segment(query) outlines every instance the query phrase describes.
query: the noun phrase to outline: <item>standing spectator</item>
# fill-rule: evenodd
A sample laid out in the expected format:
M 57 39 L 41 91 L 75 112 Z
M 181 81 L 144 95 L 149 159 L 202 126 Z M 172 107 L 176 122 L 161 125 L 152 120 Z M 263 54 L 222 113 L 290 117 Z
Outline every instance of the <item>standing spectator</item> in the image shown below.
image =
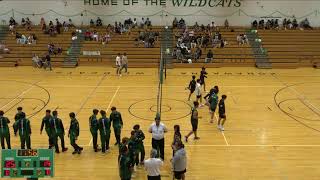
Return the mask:
M 96 21 L 96 25 L 97 27 L 102 26 L 102 21 L 99 16 Z
M 125 52 L 121 59 L 121 65 L 120 74 L 122 74 L 122 69 L 125 69 L 125 73 L 127 73 L 128 65 L 128 59 L 126 54 Z
M 116 57 L 116 69 L 117 67 L 116 74 L 120 76 L 121 76 L 121 56 L 120 58 L 121 54 L 119 52 L 118 55 Z
M 175 144 L 175 149 L 176 151 L 173 157 L 172 161 L 172 165 L 175 179 L 181 180 L 185 180 L 185 175 L 186 171 L 187 163 L 186 151 L 185 151 L 183 143 L 180 141 Z
M 156 116 L 155 121 L 149 128 L 149 133 L 152 133 L 152 148 L 157 149 L 155 150 L 160 151 L 160 157 L 163 161 L 164 159 L 164 145 L 165 147 L 164 133 L 168 132 L 166 126 L 162 123 L 160 123 L 160 118 L 157 114 L 157 118 Z
M 152 149 L 150 153 L 150 158 L 144 161 L 144 165 L 145 169 L 146 170 L 148 175 L 147 176 L 148 180 L 161 180 L 160 169 L 160 168 L 163 164 L 163 160 L 162 162 L 161 159 L 157 158 L 157 150 L 153 149 Z
M 229 29 L 229 23 L 227 19 L 226 19 L 224 23 L 225 29 Z

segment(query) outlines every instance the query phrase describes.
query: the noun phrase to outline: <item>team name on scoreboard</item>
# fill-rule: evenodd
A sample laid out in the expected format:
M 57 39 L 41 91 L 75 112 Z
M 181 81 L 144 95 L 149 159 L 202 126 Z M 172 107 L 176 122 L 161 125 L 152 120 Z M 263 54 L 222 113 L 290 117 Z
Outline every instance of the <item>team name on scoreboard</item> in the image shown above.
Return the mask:
M 84 0 L 84 5 L 97 6 L 115 6 L 119 5 L 130 6 L 138 5 L 153 6 L 165 6 L 170 5 L 174 7 L 239 7 L 242 5 L 241 0 Z

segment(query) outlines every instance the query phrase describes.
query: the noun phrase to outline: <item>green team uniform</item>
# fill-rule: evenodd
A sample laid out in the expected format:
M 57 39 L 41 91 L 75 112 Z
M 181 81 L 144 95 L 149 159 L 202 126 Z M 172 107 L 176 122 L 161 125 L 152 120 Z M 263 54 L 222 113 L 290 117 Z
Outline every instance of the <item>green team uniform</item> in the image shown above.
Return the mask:
M 21 145 L 21 149 L 25 149 L 25 144 L 27 147 L 27 149 L 31 149 L 31 140 L 30 138 L 31 134 L 31 130 L 30 121 L 28 119 L 24 118 L 21 118 L 17 121 L 16 121 L 14 125 L 15 133 L 16 134 L 18 130 L 19 132 L 20 139 Z
M 53 130 L 52 132 L 53 138 L 53 142 L 55 146 L 57 152 L 58 150 L 59 152 L 58 139 L 59 137 L 61 141 L 62 150 L 64 150 L 66 149 L 65 146 L 64 138 L 65 132 L 62 120 L 60 118 L 53 116 L 51 120 L 51 126 Z
M 8 150 L 9 149 L 11 149 L 10 137 L 10 133 L 8 124 L 10 123 L 9 119 L 6 117 L 1 116 L 0 119 L 0 131 L 1 145 L 2 149 L 5 149 L 5 145 L 4 140 L 6 140 Z
M 73 146 L 75 151 L 77 151 L 81 149 L 76 143 L 76 141 L 79 135 L 80 130 L 79 125 L 79 121 L 78 123 L 77 119 L 73 118 L 72 120 L 71 118 L 70 129 L 69 127 L 69 132 L 68 132 L 70 140 L 70 144 Z
M 139 153 L 141 153 L 141 154 L 140 162 L 143 162 L 145 157 L 145 150 L 144 146 L 143 141 L 145 138 L 145 136 L 142 130 L 141 131 L 140 129 L 136 131 L 135 134 L 137 145 L 138 155 L 136 157 L 136 165 L 138 165 L 139 161 Z
M 41 127 L 40 131 L 42 132 L 44 127 L 49 139 L 49 148 L 51 148 L 54 144 L 53 137 L 54 139 L 53 134 L 53 130 L 52 130 L 50 122 L 51 122 L 52 117 L 51 115 L 49 116 L 45 116 L 42 120 Z
M 128 144 L 129 154 L 131 166 L 134 166 L 136 163 L 136 158 L 138 154 L 138 143 L 136 139 L 136 137 L 131 137 L 129 140 Z
M 210 110 L 211 112 L 215 112 L 218 102 L 218 96 L 214 93 L 210 96 L 209 100 L 210 106 Z
M 115 111 L 110 114 L 110 120 L 112 123 L 116 139 L 118 145 L 119 144 L 120 144 L 121 133 L 121 129 L 123 125 L 122 116 L 121 118 L 121 113 L 117 111 Z
M 98 146 L 97 143 L 98 129 L 99 129 L 98 125 L 98 121 L 96 115 L 92 115 L 89 119 L 89 124 L 90 130 L 93 140 L 93 149 L 96 150 L 97 150 Z
M 102 150 L 102 152 L 104 152 L 109 149 L 109 144 L 111 131 L 110 127 L 111 129 L 111 123 L 110 119 L 105 116 L 102 116 L 99 120 L 98 122 L 99 126 L 100 135 Z
M 16 122 L 17 121 L 20 119 L 21 115 L 22 112 L 18 112 L 18 114 L 17 112 L 14 118 Z
M 125 154 L 121 154 L 119 162 L 119 172 L 121 180 L 130 180 L 131 178 L 132 173 L 131 170 L 131 163 L 129 155 Z

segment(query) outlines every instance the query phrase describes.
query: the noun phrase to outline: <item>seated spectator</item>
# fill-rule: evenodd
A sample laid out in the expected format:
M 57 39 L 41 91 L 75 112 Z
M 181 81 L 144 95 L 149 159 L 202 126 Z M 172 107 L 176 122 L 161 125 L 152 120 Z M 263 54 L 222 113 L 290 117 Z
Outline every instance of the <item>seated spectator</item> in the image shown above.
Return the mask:
M 36 39 L 37 39 L 35 35 L 36 34 L 30 34 L 27 39 L 28 42 L 26 43 L 31 44 L 36 44 Z
M 132 26 L 134 28 L 138 26 L 138 23 L 136 18 L 134 18 Z
M 300 27 L 304 28 L 305 29 L 312 29 L 310 30 L 314 29 L 311 27 L 309 22 L 307 18 L 300 23 Z
M 48 53 L 51 55 L 55 55 L 56 54 L 55 47 L 53 43 L 49 43 L 48 46 Z
M 56 50 L 58 55 L 61 55 L 63 51 L 62 47 L 58 44 L 57 43 L 57 47 Z
M 26 19 L 26 30 L 31 30 L 32 23 L 28 17 Z
M 254 29 L 258 29 L 258 24 L 257 20 L 254 20 L 252 23 L 252 28 Z
M 181 18 L 178 23 L 178 26 L 177 27 L 181 29 L 184 29 L 186 27 L 185 20 L 182 18 Z
M 225 29 L 229 29 L 229 23 L 227 19 L 226 19 L 224 23 Z
M 40 21 L 40 26 L 43 26 L 41 25 L 46 24 L 44 18 L 42 17 Z
M 94 22 L 92 18 L 90 21 L 90 27 L 93 27 L 94 26 Z
M 298 24 L 296 19 L 294 18 L 292 22 L 293 29 L 297 29 L 299 25 Z
M 68 32 L 69 28 L 69 24 L 68 23 L 64 21 L 63 24 L 64 32 Z
M 10 49 L 6 47 L 5 42 L 0 42 L 0 53 L 7 54 L 9 54 L 10 53 Z
M 16 26 L 17 24 L 14 18 L 12 16 L 9 21 L 9 25 L 11 25 Z
M 23 17 L 21 21 L 21 26 L 25 27 L 26 23 L 25 19 Z
M 140 28 L 144 28 L 145 22 L 144 18 L 142 17 L 140 24 Z
M 90 40 L 91 42 L 92 38 L 92 32 L 88 30 L 87 30 L 84 35 L 85 40 L 88 41 Z
M 220 48 L 224 48 L 225 46 L 226 44 L 227 46 L 227 41 L 225 39 L 221 39 L 220 42 Z
M 145 22 L 145 24 L 148 28 L 149 27 L 151 26 L 151 22 L 149 18 L 147 18 Z
M 17 33 L 16 32 L 16 36 L 17 44 L 26 44 L 27 43 L 27 39 L 25 35 Z
M 68 21 L 69 28 L 71 28 L 75 27 L 75 26 L 70 18 Z
M 292 29 L 293 27 L 293 25 L 290 19 L 288 19 L 287 22 L 287 27 L 288 29 Z
M 32 63 L 33 67 L 41 68 L 42 66 L 42 62 L 40 58 L 35 54 L 33 54 L 32 59 Z
M 92 39 L 98 42 L 99 40 L 99 35 L 97 31 L 95 29 L 92 34 Z
M 78 39 L 76 32 L 72 32 L 72 36 L 71 40 L 74 41 Z M 91 37 L 92 37 L 92 36 L 91 35 Z
M 175 17 L 172 23 L 172 27 L 175 28 L 178 26 L 178 22 L 176 17 Z
M 258 29 L 259 28 L 260 29 L 264 29 L 265 28 L 265 24 L 264 20 L 260 20 L 259 23 Z
M 96 21 L 96 26 L 98 27 L 103 25 L 102 22 L 102 21 L 99 16 Z
M 207 54 L 207 57 L 205 59 L 205 63 L 210 63 L 212 61 L 213 57 L 213 53 L 211 49 L 210 49 Z

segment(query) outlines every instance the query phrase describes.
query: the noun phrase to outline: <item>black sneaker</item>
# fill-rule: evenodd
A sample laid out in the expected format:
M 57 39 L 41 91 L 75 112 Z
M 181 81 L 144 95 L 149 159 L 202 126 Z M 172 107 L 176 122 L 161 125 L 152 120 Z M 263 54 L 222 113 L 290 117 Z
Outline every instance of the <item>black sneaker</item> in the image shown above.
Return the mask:
M 83 147 L 79 147 L 80 151 L 83 151 Z
M 78 151 L 73 151 L 72 153 L 73 155 L 78 153 Z
M 81 154 L 81 150 L 78 150 L 77 153 L 80 154 Z
M 66 148 L 62 149 L 62 152 L 66 152 L 68 149 L 69 148 Z
M 58 150 L 56 150 L 55 153 L 59 154 L 61 152 Z
M 117 141 L 114 145 L 118 145 Z

